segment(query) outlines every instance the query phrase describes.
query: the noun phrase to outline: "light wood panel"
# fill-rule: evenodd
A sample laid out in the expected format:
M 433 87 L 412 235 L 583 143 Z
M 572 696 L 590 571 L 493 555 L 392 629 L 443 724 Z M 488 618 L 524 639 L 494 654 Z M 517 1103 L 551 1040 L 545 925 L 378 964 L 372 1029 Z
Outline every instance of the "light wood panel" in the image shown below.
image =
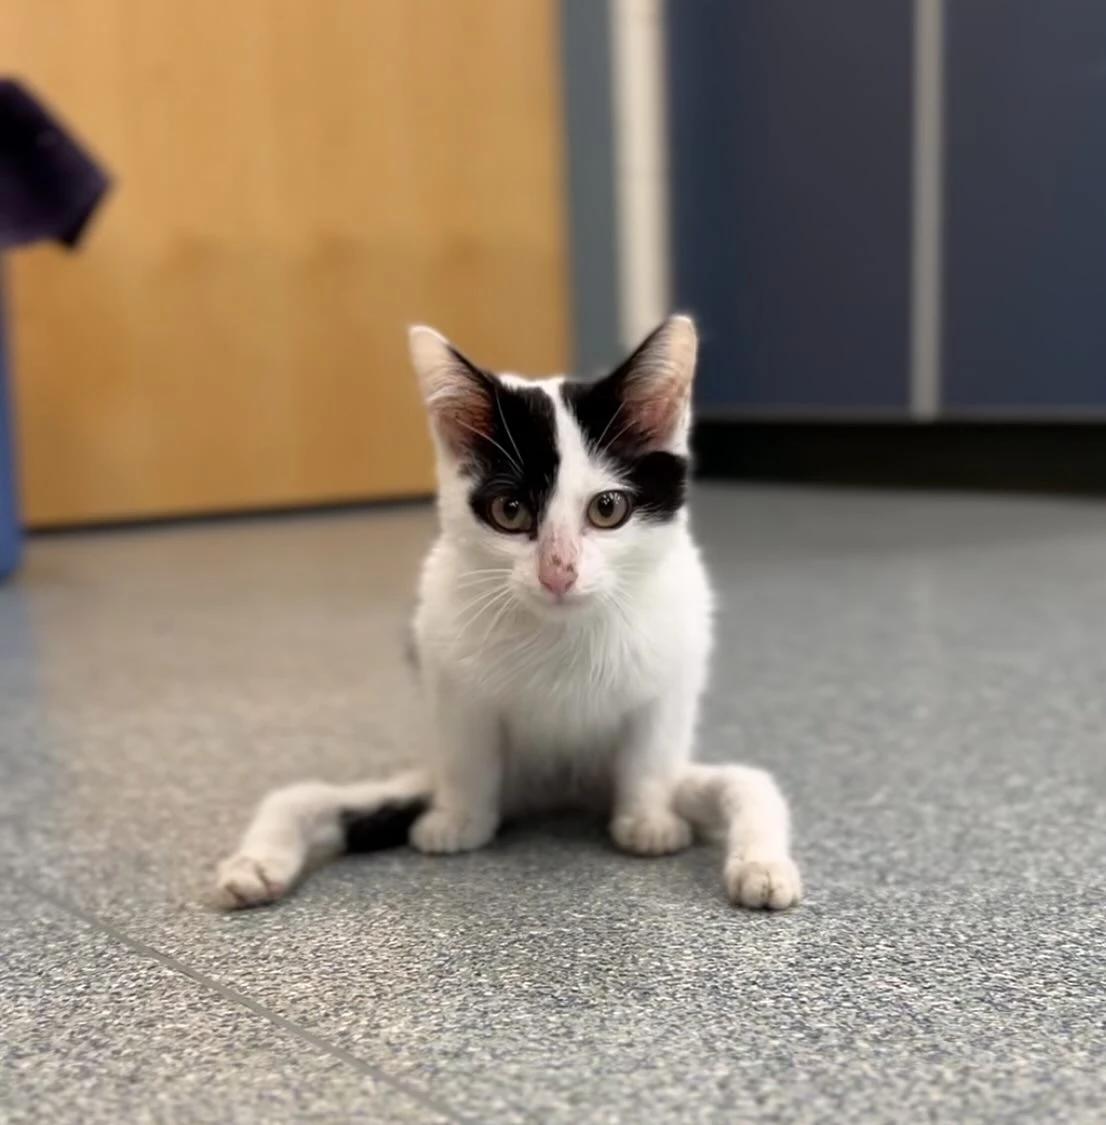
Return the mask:
M 10 286 L 24 509 L 38 525 L 417 493 L 431 487 L 429 445 L 405 354 L 405 323 L 429 320 L 488 363 L 538 371 L 563 369 L 567 346 L 561 132 L 554 0 L 4 0 L 0 5 L 0 71 L 22 75 L 52 103 L 110 166 L 119 180 L 84 249 L 73 258 L 50 246 L 18 254 Z

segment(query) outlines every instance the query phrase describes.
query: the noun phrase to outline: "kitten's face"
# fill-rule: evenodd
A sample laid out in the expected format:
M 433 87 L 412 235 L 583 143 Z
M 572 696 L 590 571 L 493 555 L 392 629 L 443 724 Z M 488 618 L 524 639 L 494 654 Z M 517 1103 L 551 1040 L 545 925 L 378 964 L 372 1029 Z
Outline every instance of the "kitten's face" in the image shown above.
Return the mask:
M 554 379 L 530 381 L 480 370 L 429 328 L 411 331 L 412 356 L 425 396 L 438 455 L 439 490 L 443 529 L 471 561 L 469 594 L 474 600 L 506 587 L 515 600 L 544 615 L 559 616 L 613 603 L 663 557 L 685 502 L 690 389 L 697 341 L 690 319 L 671 317 L 613 374 L 591 383 Z

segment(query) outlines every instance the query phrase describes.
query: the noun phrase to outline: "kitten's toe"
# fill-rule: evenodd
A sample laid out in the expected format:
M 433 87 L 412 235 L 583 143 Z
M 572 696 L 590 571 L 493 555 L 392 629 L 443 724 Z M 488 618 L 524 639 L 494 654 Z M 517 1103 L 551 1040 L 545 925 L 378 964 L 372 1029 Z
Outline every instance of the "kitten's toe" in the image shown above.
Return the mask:
M 688 847 L 692 841 L 692 829 L 688 822 L 670 811 L 666 811 L 645 815 L 630 815 L 616 817 L 611 826 L 611 835 L 617 846 L 623 850 L 639 856 L 659 856 L 675 853 Z
M 448 809 L 431 809 L 420 817 L 412 827 L 409 836 L 410 843 L 419 851 L 430 854 L 451 854 L 478 849 L 491 841 L 495 834 L 497 825 L 494 821 Z
M 222 862 L 217 869 L 215 896 L 217 905 L 226 910 L 232 910 L 267 904 L 275 901 L 287 892 L 296 874 L 296 865 L 294 861 L 276 854 L 262 856 L 240 853 Z
M 734 903 L 748 908 L 778 910 L 786 909 L 798 903 L 802 896 L 802 884 L 798 867 L 789 857 L 755 861 L 738 861 L 727 865 L 724 878 L 727 894 Z

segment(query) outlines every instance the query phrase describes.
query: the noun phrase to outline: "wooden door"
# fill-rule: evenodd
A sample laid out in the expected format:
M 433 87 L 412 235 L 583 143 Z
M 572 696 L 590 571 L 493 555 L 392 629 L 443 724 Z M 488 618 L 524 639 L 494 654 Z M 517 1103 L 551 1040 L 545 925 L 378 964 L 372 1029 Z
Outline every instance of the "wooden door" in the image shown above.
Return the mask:
M 538 371 L 562 369 L 567 351 L 562 155 L 554 0 L 6 0 L 0 6 L 0 72 L 22 77 L 43 95 L 114 172 L 118 184 L 78 255 L 45 246 L 15 256 L 9 286 L 24 510 L 32 526 L 424 493 L 433 483 L 423 418 L 405 356 L 407 322 L 431 321 L 488 363 Z

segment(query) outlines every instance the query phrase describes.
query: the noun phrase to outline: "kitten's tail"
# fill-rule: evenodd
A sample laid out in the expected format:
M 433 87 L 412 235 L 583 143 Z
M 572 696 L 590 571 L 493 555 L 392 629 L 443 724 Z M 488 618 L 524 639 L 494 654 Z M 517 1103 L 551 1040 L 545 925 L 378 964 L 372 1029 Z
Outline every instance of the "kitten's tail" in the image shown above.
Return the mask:
M 431 794 L 430 778 L 421 771 L 410 771 L 385 780 L 342 785 L 313 782 L 298 783 L 275 791 L 264 797 L 235 854 L 218 866 L 216 897 L 219 906 L 232 909 L 269 903 L 286 894 L 311 860 L 322 860 L 346 852 L 365 852 L 403 845 L 412 824 L 429 806 Z
M 790 857 L 790 825 L 787 803 L 771 775 L 760 769 L 737 765 L 695 764 L 689 765 L 677 784 L 674 799 L 675 810 L 703 833 L 723 836 L 725 852 L 724 885 L 731 900 L 743 906 L 782 909 L 796 904 L 803 894 L 798 868 Z

